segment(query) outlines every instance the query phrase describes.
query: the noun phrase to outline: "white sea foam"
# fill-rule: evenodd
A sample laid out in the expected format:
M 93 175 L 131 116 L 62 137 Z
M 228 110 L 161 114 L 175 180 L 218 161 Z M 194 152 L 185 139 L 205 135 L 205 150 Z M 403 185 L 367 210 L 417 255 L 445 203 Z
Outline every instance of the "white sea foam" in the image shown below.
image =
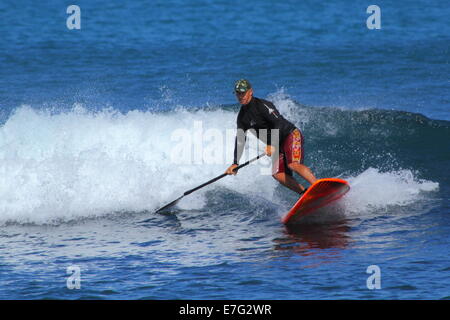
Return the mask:
M 156 113 L 140 111 L 133 111 L 123 114 L 108 110 L 93 113 L 78 105 L 68 112 L 56 114 L 46 111 L 37 111 L 27 106 L 20 107 L 0 129 L 0 224 L 10 220 L 15 222 L 50 223 L 56 220 L 67 220 L 113 213 L 119 211 L 135 211 L 153 210 L 175 199 L 186 191 L 222 173 L 232 161 L 234 137 L 217 147 L 224 148 L 222 163 L 211 165 L 201 163 L 173 164 L 170 159 L 174 143 L 172 133 L 179 129 L 191 130 L 195 121 L 201 121 L 205 131 L 209 129 L 221 129 L 225 140 L 226 130 L 235 128 L 236 113 L 222 110 L 189 112 L 182 109 L 169 113 Z M 260 166 L 251 165 L 239 172 L 238 176 L 224 178 L 216 183 L 230 187 L 242 192 L 247 192 L 257 185 L 260 192 L 272 193 L 274 185 L 259 182 L 273 179 L 259 174 Z M 199 196 L 189 198 L 190 203 L 183 202 L 179 204 L 192 208 L 201 207 L 204 202 Z M 214 150 L 214 141 L 203 141 L 204 150 Z M 251 149 L 248 156 L 255 156 L 257 151 Z
M 406 169 L 384 172 L 374 168 L 369 168 L 362 173 L 356 176 L 347 178 L 351 186 L 349 193 L 345 196 L 344 201 L 346 205 L 346 212 L 363 215 L 369 212 L 378 212 L 386 210 L 393 206 L 404 206 L 409 205 L 421 199 L 421 193 L 438 190 L 440 184 L 430 181 L 416 178 L 414 172 Z
M 277 108 L 284 117 L 288 120 L 294 123 L 301 129 L 302 129 L 303 124 L 310 122 L 310 114 L 304 109 L 299 106 L 289 95 L 284 88 L 279 88 L 275 93 L 271 94 L 266 98 L 271 101 L 272 101 Z M 295 122 L 298 120 L 299 122 Z

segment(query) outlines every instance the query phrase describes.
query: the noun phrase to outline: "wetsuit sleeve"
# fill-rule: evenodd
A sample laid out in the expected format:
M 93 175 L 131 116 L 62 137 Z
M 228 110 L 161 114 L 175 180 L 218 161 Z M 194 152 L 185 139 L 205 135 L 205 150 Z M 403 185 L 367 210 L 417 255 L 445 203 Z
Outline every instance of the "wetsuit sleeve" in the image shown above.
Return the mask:
M 233 164 L 238 164 L 243 152 L 246 141 L 246 133 L 244 129 L 240 124 L 238 121 L 236 137 L 235 139 L 234 156 Z

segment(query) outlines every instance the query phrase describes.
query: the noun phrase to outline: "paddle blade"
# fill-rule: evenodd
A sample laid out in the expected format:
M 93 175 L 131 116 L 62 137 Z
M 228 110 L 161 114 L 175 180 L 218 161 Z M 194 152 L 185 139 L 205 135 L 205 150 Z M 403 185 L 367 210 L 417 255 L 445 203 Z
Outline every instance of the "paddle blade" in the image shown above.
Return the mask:
M 181 196 L 175 200 L 162 207 L 155 211 L 155 213 L 159 213 L 170 207 L 174 206 L 180 199 L 184 197 L 184 196 L 185 195 Z

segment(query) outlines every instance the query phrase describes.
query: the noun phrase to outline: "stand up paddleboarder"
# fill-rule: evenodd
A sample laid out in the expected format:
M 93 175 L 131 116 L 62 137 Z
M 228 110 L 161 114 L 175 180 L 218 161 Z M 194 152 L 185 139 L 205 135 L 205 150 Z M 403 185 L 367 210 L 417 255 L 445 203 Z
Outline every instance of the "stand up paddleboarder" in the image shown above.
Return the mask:
M 267 144 L 265 152 L 268 156 L 276 155 L 278 151 L 278 157 L 271 157 L 275 160 L 272 164 L 272 176 L 283 185 L 300 194 L 304 193 L 306 188 L 297 182 L 293 176 L 293 172 L 295 172 L 311 184 L 317 180 L 309 168 L 303 164 L 304 154 L 303 144 L 304 144 L 303 136 L 300 130 L 282 116 L 271 102 L 253 96 L 253 88 L 247 79 L 236 80 L 234 90 L 237 98 L 241 106 L 237 119 L 237 127 L 238 131 L 236 136 L 233 163 L 224 173 L 236 175 L 235 167 L 237 168 L 245 146 L 247 129 L 252 131 L 263 142 Z M 279 138 L 279 146 L 275 145 L 278 143 L 271 141 L 271 134 L 273 129 L 277 129 Z M 267 134 L 260 134 L 262 132 Z

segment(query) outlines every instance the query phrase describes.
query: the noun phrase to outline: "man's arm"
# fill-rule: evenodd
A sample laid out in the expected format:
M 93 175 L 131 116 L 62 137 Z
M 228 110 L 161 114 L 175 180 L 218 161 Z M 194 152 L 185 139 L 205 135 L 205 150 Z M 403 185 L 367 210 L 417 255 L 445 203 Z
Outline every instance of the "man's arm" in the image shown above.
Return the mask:
M 238 173 L 235 170 L 238 166 L 239 159 L 241 158 L 245 145 L 246 139 L 246 133 L 238 123 L 238 126 L 235 140 L 234 155 L 233 164 L 227 168 L 228 169 L 224 172 L 229 175 L 231 174 L 235 175 Z
M 240 127 L 238 126 L 235 140 L 234 157 L 233 164 L 238 164 L 243 152 L 245 146 L 246 140 L 246 134 L 244 130 Z

